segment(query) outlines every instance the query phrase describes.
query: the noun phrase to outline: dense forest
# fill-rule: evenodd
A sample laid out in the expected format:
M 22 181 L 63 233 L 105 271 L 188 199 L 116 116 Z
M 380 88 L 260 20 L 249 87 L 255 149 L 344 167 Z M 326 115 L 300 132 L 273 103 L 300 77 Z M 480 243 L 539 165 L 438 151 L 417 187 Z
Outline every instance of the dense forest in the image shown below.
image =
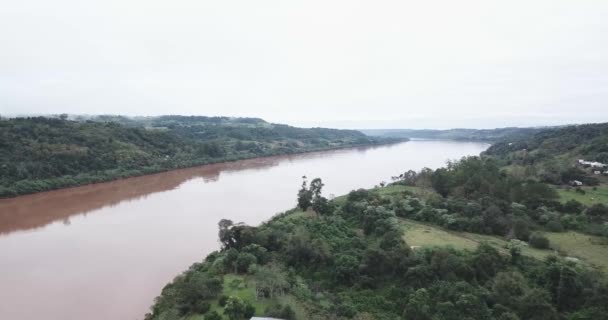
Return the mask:
M 334 199 L 324 198 L 322 179 L 305 180 L 297 194 L 298 208 L 285 212 L 256 227 L 223 220 L 218 225 L 221 250 L 211 254 L 168 284 L 156 300 L 147 319 L 247 319 L 254 314 L 285 319 L 414 319 L 418 320 L 467 319 L 516 319 L 557 320 L 608 319 L 608 208 L 606 198 L 598 198 L 588 201 L 565 194 L 560 184 L 547 183 L 535 175 L 521 176 L 513 173 L 509 147 L 522 141 L 498 143 L 480 157 L 467 157 L 435 170 L 408 171 L 393 178 L 393 183 L 368 190 L 360 189 Z M 548 158 L 571 154 L 600 160 L 601 142 L 606 137 L 603 124 L 555 129 L 547 133 L 530 135 L 527 149 L 548 151 Z M 560 140 L 559 135 L 564 135 L 565 146 L 551 143 L 552 139 Z M 599 185 L 587 188 L 605 188 L 605 181 L 598 178 Z M 518 165 L 534 167 L 535 163 L 524 162 Z M 593 175 L 583 168 L 583 176 Z M 585 187 L 575 189 L 585 192 Z
M 260 119 L 248 118 L 166 116 L 130 118 L 117 116 L 78 117 L 71 119 L 64 115 L 56 118 L 43 117 L 0 119 L 0 197 L 11 196 L 91 183 L 197 165 L 257 157 L 393 142 L 399 139 L 385 139 L 369 137 L 357 131 L 316 128 L 307 129 L 268 123 Z

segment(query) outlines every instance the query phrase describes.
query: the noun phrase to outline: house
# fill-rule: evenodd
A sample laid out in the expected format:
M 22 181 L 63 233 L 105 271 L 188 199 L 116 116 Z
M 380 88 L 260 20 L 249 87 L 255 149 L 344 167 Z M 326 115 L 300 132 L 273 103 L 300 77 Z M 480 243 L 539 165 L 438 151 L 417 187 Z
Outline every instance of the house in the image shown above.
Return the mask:
M 574 181 L 570 181 L 569 184 L 572 186 L 582 186 L 583 184 L 582 182 L 577 180 L 572 180 Z
M 607 164 L 604 164 L 599 162 L 587 161 L 583 159 L 579 159 L 578 162 L 580 165 L 593 167 L 594 168 L 602 168 L 608 166 Z
M 594 170 L 594 174 L 598 175 L 601 174 L 601 171 L 596 170 L 595 172 Z

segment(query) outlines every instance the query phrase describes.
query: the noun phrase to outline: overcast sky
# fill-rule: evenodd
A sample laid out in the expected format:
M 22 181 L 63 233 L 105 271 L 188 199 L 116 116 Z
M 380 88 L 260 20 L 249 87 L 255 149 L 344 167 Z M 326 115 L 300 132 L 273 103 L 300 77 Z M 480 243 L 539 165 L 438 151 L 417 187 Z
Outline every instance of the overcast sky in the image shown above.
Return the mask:
M 424 128 L 525 126 L 608 121 L 608 0 L 513 0 L 375 1 L 215 0 L 21 0 L 4 2 L 0 11 L 0 115 L 53 113 L 155 115 L 162 114 L 252 116 L 294 125 L 366 128 Z

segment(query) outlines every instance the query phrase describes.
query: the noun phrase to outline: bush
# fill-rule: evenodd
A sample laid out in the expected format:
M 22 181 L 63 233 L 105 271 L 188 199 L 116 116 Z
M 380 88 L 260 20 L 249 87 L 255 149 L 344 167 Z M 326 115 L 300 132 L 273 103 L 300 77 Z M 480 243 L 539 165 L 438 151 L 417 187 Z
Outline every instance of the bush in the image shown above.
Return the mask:
M 221 315 L 217 312 L 216 311 L 212 311 L 205 315 L 204 320 L 221 320 L 223 319 Z
M 269 306 L 268 306 L 265 312 L 265 316 L 287 320 L 295 320 L 296 316 L 294 310 L 288 305 L 274 304 Z
M 564 227 L 563 226 L 560 222 L 556 220 L 551 220 L 553 221 L 549 221 L 546 225 L 547 230 L 551 231 L 552 232 L 562 232 L 564 231 Z
M 200 301 L 196 303 L 192 311 L 195 313 L 202 314 L 204 314 L 210 310 L 210 303 L 205 301 Z
M 550 246 L 550 242 L 548 238 L 542 234 L 537 232 L 531 235 L 529 241 L 530 246 L 531 246 L 538 249 L 548 249 Z
M 530 232 L 529 227 L 527 221 L 520 219 L 519 219 L 514 222 L 513 229 L 514 234 L 515 238 L 524 241 L 528 241 L 530 236 Z
M 218 303 L 221 307 L 225 307 L 226 304 L 229 297 L 225 295 L 221 295 L 223 296 L 220 296 Z
M 257 257 L 250 253 L 240 253 L 236 261 L 237 269 L 238 272 L 241 273 L 247 272 L 248 269 L 250 265 L 257 263 Z
M 244 311 L 244 315 L 246 319 L 249 319 L 255 315 L 256 308 L 251 304 L 252 303 L 246 302 L 245 310 Z

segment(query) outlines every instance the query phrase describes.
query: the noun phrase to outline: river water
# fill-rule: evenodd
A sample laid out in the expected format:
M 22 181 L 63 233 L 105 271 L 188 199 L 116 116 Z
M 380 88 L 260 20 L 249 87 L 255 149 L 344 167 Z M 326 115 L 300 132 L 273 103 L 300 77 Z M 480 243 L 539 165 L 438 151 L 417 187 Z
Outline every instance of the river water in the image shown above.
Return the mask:
M 86 186 L 0 200 L 0 319 L 23 320 L 126 320 L 141 319 L 164 285 L 194 262 L 200 261 L 211 251 L 218 249 L 217 222 L 223 218 L 250 224 L 259 224 L 279 212 L 294 207 L 302 176 L 321 177 L 326 185 L 324 191 L 325 196 L 344 194 L 355 188 L 371 187 L 409 169 L 436 168 L 444 165 L 447 160 L 478 154 L 487 148 L 488 144 L 469 142 L 435 141 L 411 141 L 399 144 L 255 159 L 198 167 Z

